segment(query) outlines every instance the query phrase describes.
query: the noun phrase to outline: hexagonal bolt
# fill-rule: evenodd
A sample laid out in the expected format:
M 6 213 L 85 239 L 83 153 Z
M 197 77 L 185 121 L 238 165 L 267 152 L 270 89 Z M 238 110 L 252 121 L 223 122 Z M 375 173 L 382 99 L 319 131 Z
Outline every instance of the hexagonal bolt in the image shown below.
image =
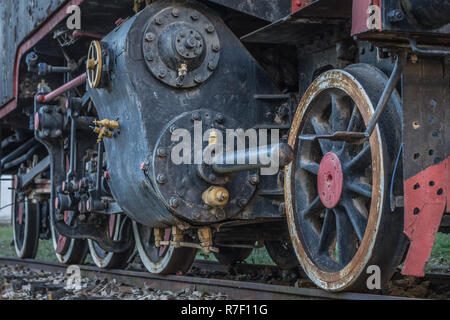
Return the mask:
M 155 23 L 160 26 L 164 23 L 164 21 L 162 17 L 158 17 L 156 18 L 155 19 Z
M 172 197 L 169 201 L 170 206 L 174 209 L 178 208 L 180 203 L 178 198 L 174 197 Z
M 244 208 L 248 203 L 249 202 L 245 199 L 242 199 L 238 200 L 238 205 L 240 208 Z
M 162 174 L 158 174 L 157 178 L 157 182 L 160 184 L 165 184 L 167 182 L 167 178 L 165 174 L 161 173 Z
M 160 78 L 165 78 L 167 74 L 167 70 L 161 68 L 159 71 L 158 76 Z
M 202 83 L 203 81 L 202 77 L 198 75 L 196 77 L 195 75 L 194 82 L 196 82 L 198 84 Z
M 205 27 L 205 30 L 209 33 L 213 33 L 215 31 L 215 27 L 211 24 L 207 24 Z
M 208 68 L 210 71 L 214 71 L 216 68 L 217 67 L 215 62 L 209 62 L 208 64 Z
M 163 158 L 167 157 L 167 149 L 162 147 L 157 149 L 157 153 L 158 157 Z
M 180 11 L 176 8 L 175 7 L 172 11 L 172 16 L 176 18 L 179 17 Z
M 191 19 L 195 21 L 199 19 L 199 14 L 197 12 L 193 12 L 191 15 Z
M 217 44 L 213 44 L 212 46 L 212 50 L 215 52 L 219 52 L 220 50 L 220 45 L 216 43 Z
M 148 42 L 151 42 L 155 40 L 155 34 L 151 32 L 147 32 L 145 36 L 145 40 Z

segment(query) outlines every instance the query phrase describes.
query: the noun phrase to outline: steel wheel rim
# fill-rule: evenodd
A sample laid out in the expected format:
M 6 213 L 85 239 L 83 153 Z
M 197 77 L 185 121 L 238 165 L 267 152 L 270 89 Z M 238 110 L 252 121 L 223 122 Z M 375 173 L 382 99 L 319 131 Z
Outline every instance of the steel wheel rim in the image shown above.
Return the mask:
M 72 254 L 76 240 L 74 239 L 67 238 L 70 242 L 69 246 L 64 254 L 60 254 L 56 252 L 58 244 L 58 240 L 59 234 L 57 234 L 53 221 L 54 220 L 50 218 L 51 222 L 51 227 L 52 239 L 53 245 L 55 252 L 57 258 L 60 263 L 66 263 L 70 258 Z
M 174 251 L 174 246 L 169 246 L 165 251 L 162 257 L 159 256 L 160 248 L 152 247 L 151 242 L 152 240 L 153 228 L 148 227 L 141 225 L 134 221 L 133 222 L 133 231 L 135 239 L 137 249 L 142 262 L 149 272 L 154 273 L 159 273 L 164 272 L 165 268 L 169 263 Z M 148 239 L 149 244 L 145 244 L 144 238 Z M 142 233 L 148 233 L 145 237 Z
M 107 267 L 110 263 L 112 258 L 113 258 L 114 254 L 113 252 L 108 252 L 104 250 L 94 241 L 88 239 L 89 251 L 94 262 L 99 268 L 103 268 Z M 110 235 L 114 241 L 119 240 L 120 226 L 121 222 L 122 222 L 121 215 L 115 215 L 114 221 L 114 225 L 112 230 L 110 228 Z M 111 215 L 110 219 L 114 218 Z
M 18 203 L 18 206 L 16 206 L 16 201 L 14 206 L 13 233 L 15 249 L 18 256 L 22 256 L 25 249 L 25 244 L 27 240 L 28 236 L 27 227 L 29 217 L 28 214 L 28 200 L 26 197 L 23 202 Z M 16 214 L 16 210 L 22 210 L 22 223 L 19 222 L 19 217 L 20 213 L 18 211 L 16 216 Z M 17 195 L 15 197 L 17 200 Z
M 382 141 L 378 126 L 370 140 L 370 150 L 372 169 L 372 194 L 367 223 L 368 227 L 365 231 L 361 242 L 350 262 L 340 269 L 326 268 L 313 256 L 305 243 L 297 217 L 298 209 L 293 202 L 296 196 L 296 184 L 294 176 L 298 167 L 297 159 L 285 168 L 285 197 L 289 230 L 296 254 L 304 270 L 319 287 L 332 291 L 340 291 L 349 287 L 358 277 L 364 269 L 371 256 L 383 210 L 384 183 L 380 177 L 384 177 Z M 301 143 L 298 137 L 306 127 L 305 122 L 310 114 L 312 104 L 317 102 L 317 98 L 332 88 L 341 92 L 350 97 L 357 106 L 366 126 L 374 109 L 370 99 L 360 83 L 351 75 L 345 71 L 331 70 L 318 77 L 306 92 L 295 115 L 289 139 L 290 146 L 296 151 Z M 313 199 L 309 199 L 309 206 Z

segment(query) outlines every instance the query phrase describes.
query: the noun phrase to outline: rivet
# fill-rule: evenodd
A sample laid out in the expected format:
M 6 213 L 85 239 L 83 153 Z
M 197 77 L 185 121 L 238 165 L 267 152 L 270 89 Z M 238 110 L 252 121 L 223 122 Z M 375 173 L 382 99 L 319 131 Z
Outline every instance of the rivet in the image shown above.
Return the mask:
M 192 119 L 196 121 L 197 121 L 201 120 L 201 116 L 199 112 L 194 112 L 192 115 Z

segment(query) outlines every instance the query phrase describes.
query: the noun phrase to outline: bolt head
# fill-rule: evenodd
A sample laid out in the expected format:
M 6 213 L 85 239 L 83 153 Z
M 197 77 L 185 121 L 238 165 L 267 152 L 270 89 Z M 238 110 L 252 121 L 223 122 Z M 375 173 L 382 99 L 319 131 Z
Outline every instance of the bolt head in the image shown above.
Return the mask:
M 220 45 L 216 43 L 217 44 L 213 44 L 212 46 L 212 50 L 215 52 L 219 52 L 220 50 Z
M 158 174 L 157 178 L 157 182 L 160 184 L 165 184 L 167 182 L 167 178 L 165 174 Z
M 238 202 L 238 206 L 242 208 L 246 206 L 248 202 L 247 201 L 246 199 L 240 199 Z
M 192 119 L 196 121 L 197 121 L 201 120 L 201 116 L 199 112 L 194 112 L 192 115 Z
M 179 207 L 179 199 L 175 197 L 172 197 L 169 201 L 170 206 L 175 209 Z
M 158 157 L 159 157 L 163 158 L 167 156 L 167 149 L 165 148 L 161 148 L 163 147 L 157 149 L 157 153 Z
M 205 27 L 205 30 L 209 33 L 211 33 L 215 31 L 215 27 L 211 24 L 207 24 Z
M 254 185 L 258 184 L 260 180 L 259 181 L 259 176 L 255 175 L 250 178 L 250 182 L 253 186 Z
M 155 34 L 151 33 L 153 32 L 148 32 L 147 34 L 146 32 L 145 39 L 147 42 L 151 42 L 155 40 Z
M 191 15 L 191 19 L 195 21 L 199 19 L 199 14 L 197 12 L 193 12 Z
M 194 81 L 198 84 L 202 83 L 203 82 L 203 78 L 202 80 L 201 76 L 197 75 L 196 77 L 195 75 Z
M 179 11 L 177 8 L 174 8 L 172 11 L 173 18 L 174 17 L 176 18 L 179 17 L 180 12 Z
M 219 124 L 223 124 L 225 122 L 225 118 L 223 114 L 218 113 L 217 115 L 216 113 L 216 122 Z

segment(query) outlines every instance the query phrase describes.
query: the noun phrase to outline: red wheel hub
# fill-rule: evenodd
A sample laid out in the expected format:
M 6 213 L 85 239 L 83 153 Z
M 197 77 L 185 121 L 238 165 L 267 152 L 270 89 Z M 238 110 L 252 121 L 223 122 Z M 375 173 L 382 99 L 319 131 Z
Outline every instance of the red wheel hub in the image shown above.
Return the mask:
M 328 152 L 323 158 L 320 164 L 318 174 L 317 182 L 318 186 L 318 190 L 320 198 L 323 204 L 327 208 L 334 208 L 339 202 L 342 194 L 343 186 L 343 176 L 342 167 L 339 159 L 337 155 L 332 152 Z

